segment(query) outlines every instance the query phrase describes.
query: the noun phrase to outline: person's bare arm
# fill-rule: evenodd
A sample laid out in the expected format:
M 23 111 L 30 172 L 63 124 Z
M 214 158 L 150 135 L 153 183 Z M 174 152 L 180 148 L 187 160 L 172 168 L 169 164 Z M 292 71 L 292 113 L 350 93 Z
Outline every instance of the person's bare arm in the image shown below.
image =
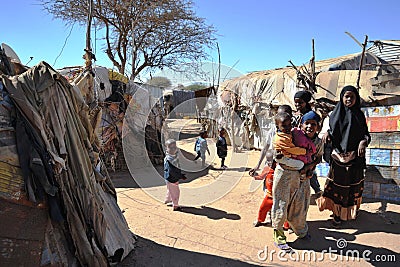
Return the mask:
M 358 156 L 361 157 L 365 157 L 366 147 L 368 146 L 368 142 L 365 138 L 365 140 L 363 140 L 359 143 L 358 152 Z
M 326 132 L 322 137 L 322 139 L 321 137 L 323 143 L 325 144 L 331 142 L 331 140 L 330 136 L 328 132 Z
M 261 151 L 261 153 L 258 161 L 255 167 L 250 170 L 249 172 L 250 174 L 254 174 L 260 167 L 262 163 L 262 162 L 266 156 L 268 149 L 270 145 L 270 144 L 267 143 L 263 148 Z

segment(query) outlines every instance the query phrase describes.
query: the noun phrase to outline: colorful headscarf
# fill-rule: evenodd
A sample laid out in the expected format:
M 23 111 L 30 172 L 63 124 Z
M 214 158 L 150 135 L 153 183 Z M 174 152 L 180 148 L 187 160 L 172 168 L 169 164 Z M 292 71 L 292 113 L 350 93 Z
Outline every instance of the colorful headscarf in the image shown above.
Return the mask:
M 312 111 L 309 111 L 303 115 L 301 119 L 301 123 L 303 123 L 308 120 L 314 120 L 318 123 L 319 123 L 321 119 L 319 115 L 314 111 L 310 110 Z

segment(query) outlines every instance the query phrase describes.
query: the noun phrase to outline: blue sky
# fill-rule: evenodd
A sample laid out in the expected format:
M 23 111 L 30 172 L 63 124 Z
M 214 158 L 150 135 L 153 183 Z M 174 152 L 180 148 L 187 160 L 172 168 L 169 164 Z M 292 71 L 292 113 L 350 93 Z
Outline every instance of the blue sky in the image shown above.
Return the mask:
M 222 63 L 228 66 L 232 66 L 239 61 L 234 68 L 243 73 L 286 66 L 290 58 L 296 64 L 306 63 L 311 55 L 311 39 L 315 38 L 316 54 L 317 60 L 334 57 L 346 54 L 360 52 L 361 48 L 348 36 L 343 32 L 347 31 L 353 34 L 361 43 L 364 39 L 365 34 L 369 35 L 370 40 L 400 39 L 399 27 L 400 23 L 400 2 L 396 0 L 383 0 L 379 1 L 365 0 L 298 1 L 292 0 L 271 1 L 253 0 L 242 1 L 226 0 L 195 0 L 195 10 L 198 15 L 205 18 L 208 23 L 214 25 L 218 32 L 218 40 L 221 51 Z M 3 24 L 0 34 L 0 41 L 9 44 L 17 53 L 23 63 L 28 62 L 31 55 L 35 58 L 28 64 L 31 66 L 43 60 L 53 65 L 71 29 L 61 21 L 52 19 L 51 15 L 46 14 L 36 0 L 20 0 L 10 1 L 2 1 L 1 11 Z M 57 68 L 74 65 L 83 65 L 82 57 L 85 44 L 85 29 L 75 25 L 61 55 L 54 66 Z M 97 64 L 108 67 L 113 66 L 101 49 L 101 41 L 95 42 Z M 217 61 L 216 51 L 209 51 L 214 57 L 214 61 Z

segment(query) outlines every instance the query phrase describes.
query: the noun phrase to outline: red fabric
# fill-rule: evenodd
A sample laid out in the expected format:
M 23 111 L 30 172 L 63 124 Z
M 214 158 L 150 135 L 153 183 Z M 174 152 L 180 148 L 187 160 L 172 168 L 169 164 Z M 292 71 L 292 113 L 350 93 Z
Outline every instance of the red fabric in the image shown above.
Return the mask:
M 266 214 L 271 210 L 273 204 L 272 193 L 273 178 L 274 172 L 274 168 L 269 167 L 270 166 L 265 166 L 261 174 L 255 177 L 255 179 L 260 180 L 264 179 L 265 186 L 267 191 L 266 196 L 265 196 L 263 201 L 260 206 L 258 216 L 258 221 L 260 222 L 264 222 L 266 218 Z M 274 163 L 273 166 L 274 167 Z
M 264 180 L 265 187 L 267 191 L 267 196 L 271 197 L 272 199 L 272 188 L 273 182 L 274 168 L 268 167 L 270 166 L 265 166 L 262 171 L 260 175 L 253 177 L 257 180 Z
M 258 216 L 258 221 L 260 222 L 264 222 L 266 218 L 267 213 L 271 210 L 273 204 L 273 200 L 271 197 L 265 196 L 265 197 L 263 201 L 260 206 Z
M 288 222 L 286 220 L 283 226 L 284 229 L 289 229 L 290 227 Z

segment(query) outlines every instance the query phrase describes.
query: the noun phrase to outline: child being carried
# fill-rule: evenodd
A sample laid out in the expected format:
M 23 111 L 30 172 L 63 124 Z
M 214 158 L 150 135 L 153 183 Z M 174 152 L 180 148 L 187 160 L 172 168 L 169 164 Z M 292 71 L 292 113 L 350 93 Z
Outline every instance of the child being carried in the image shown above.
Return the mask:
M 282 168 L 289 170 L 299 170 L 303 174 L 309 171 L 308 164 L 312 163 L 312 155 L 316 153 L 316 148 L 313 142 L 308 138 L 305 135 L 300 129 L 296 128 L 292 129 L 291 118 L 289 114 L 285 112 L 280 112 L 275 117 L 275 121 L 277 129 L 273 142 L 276 153 L 276 157 L 275 158 L 276 162 L 280 164 Z M 307 173 L 307 177 L 311 174 Z

